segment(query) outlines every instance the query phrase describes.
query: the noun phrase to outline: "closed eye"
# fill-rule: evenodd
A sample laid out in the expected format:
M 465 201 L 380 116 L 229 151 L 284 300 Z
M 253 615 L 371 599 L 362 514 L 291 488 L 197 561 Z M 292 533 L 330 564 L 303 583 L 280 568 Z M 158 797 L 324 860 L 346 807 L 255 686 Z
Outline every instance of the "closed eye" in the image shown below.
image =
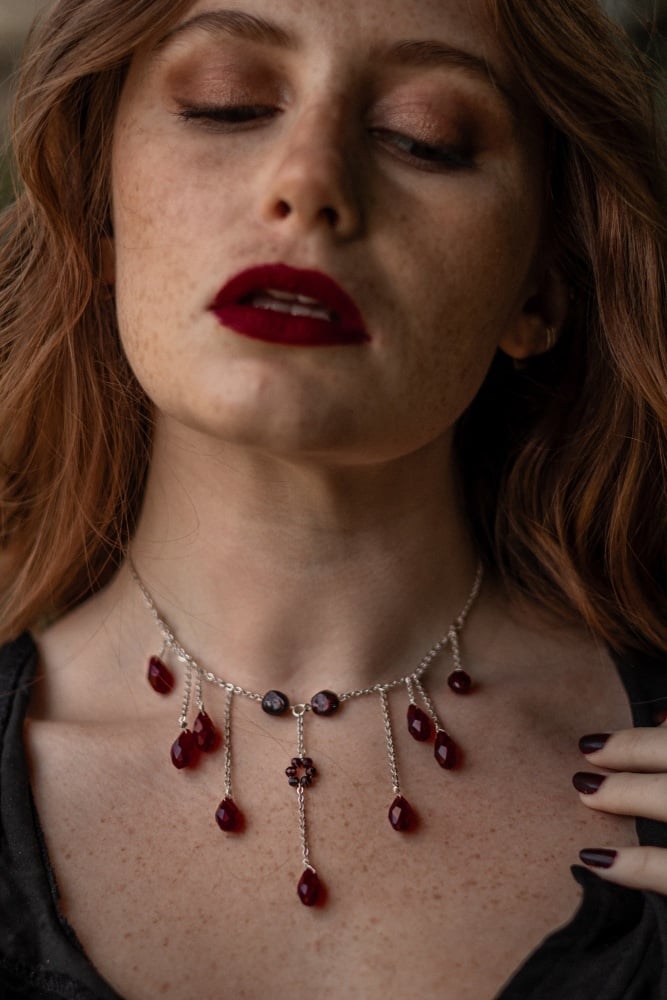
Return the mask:
M 185 106 L 177 113 L 179 118 L 187 122 L 199 122 L 203 125 L 212 128 L 223 128 L 229 126 L 249 125 L 272 117 L 279 111 L 275 107 L 262 105 L 228 105 L 222 106 L 212 105 L 210 106 Z
M 385 145 L 395 150 L 403 157 L 422 164 L 422 169 L 438 170 L 470 168 L 474 166 L 474 158 L 469 148 L 465 146 L 433 145 L 415 139 L 405 134 L 385 129 L 374 128 L 371 133 Z

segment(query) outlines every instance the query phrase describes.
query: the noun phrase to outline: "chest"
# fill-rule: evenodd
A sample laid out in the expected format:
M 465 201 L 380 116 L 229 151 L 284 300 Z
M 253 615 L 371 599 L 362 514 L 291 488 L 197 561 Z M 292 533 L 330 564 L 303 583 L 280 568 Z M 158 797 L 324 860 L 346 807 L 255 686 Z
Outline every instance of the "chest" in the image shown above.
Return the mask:
M 296 749 L 292 720 L 258 720 L 251 705 L 239 706 L 234 723 L 232 771 L 234 798 L 246 817 L 241 833 L 221 833 L 213 814 L 224 793 L 223 752 L 206 757 L 195 771 L 176 771 L 167 760 L 172 733 L 157 719 L 138 730 L 68 732 L 45 723 L 28 728 L 35 795 L 67 916 L 100 973 L 128 1000 L 162 996 L 277 997 L 407 996 L 415 992 L 455 1000 L 492 996 L 547 934 L 574 915 L 580 894 L 569 870 L 584 845 L 635 843 L 632 821 L 586 811 L 571 788 L 571 774 L 582 766 L 575 739 L 586 731 L 628 723 L 626 706 L 613 690 L 596 708 L 536 715 L 507 689 L 502 698 L 490 692 L 457 706 L 451 725 L 463 750 L 462 767 L 449 773 L 436 765 L 431 744 L 418 744 L 395 722 L 395 752 L 402 793 L 417 813 L 413 830 L 397 833 L 386 818 L 394 793 L 379 706 L 360 702 L 334 720 L 306 720 L 307 749 L 318 767 L 318 777 L 304 795 L 311 858 L 326 888 L 323 906 L 302 907 L 295 892 L 302 869 L 298 802 L 283 773 Z

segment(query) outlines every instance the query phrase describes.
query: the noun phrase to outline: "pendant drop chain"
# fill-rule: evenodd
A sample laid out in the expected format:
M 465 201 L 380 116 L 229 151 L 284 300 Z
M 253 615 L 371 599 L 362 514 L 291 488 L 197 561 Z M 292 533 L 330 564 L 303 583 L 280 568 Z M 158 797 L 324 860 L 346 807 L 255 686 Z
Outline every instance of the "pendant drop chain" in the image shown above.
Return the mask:
M 215 821 L 224 833 L 240 833 L 245 825 L 244 816 L 234 800 L 232 788 L 232 708 L 235 695 L 257 702 L 266 714 L 276 716 L 290 712 L 296 721 L 296 751 L 285 771 L 288 784 L 296 791 L 303 871 L 297 885 L 297 894 L 303 905 L 312 906 L 323 901 L 324 891 L 318 872 L 311 860 L 307 826 L 306 793 L 317 777 L 317 770 L 305 747 L 304 721 L 308 712 L 322 717 L 335 714 L 344 702 L 371 694 L 379 697 L 393 797 L 388 814 L 393 830 L 404 832 L 413 829 L 417 823 L 416 813 L 401 791 L 394 735 L 388 694 L 396 688 L 404 687 L 408 697 L 407 726 L 409 734 L 419 742 L 432 742 L 434 757 L 440 767 L 450 772 L 461 762 L 460 748 L 445 729 L 434 703 L 421 680 L 433 661 L 448 645 L 454 669 L 447 678 L 448 687 L 454 694 L 465 695 L 472 691 L 472 681 L 462 664 L 459 636 L 481 589 L 484 569 L 479 565 L 466 604 L 443 636 L 428 651 L 411 674 L 367 687 L 336 694 L 330 690 L 319 691 L 306 703 L 291 704 L 289 698 L 280 691 L 270 690 L 264 695 L 242 688 L 203 668 L 180 644 L 169 626 L 162 617 L 130 558 L 128 562 L 131 573 L 162 636 L 161 653 L 149 657 L 148 682 L 157 693 L 168 696 L 175 687 L 175 678 L 165 661 L 170 653 L 184 664 L 183 696 L 178 724 L 181 731 L 171 746 L 171 762 L 178 769 L 196 766 L 201 753 L 212 753 L 222 746 L 224 762 L 224 796 L 215 813 Z M 203 682 L 222 688 L 225 696 L 222 734 L 207 713 L 203 697 Z M 198 712 L 190 729 L 188 725 L 193 697 Z

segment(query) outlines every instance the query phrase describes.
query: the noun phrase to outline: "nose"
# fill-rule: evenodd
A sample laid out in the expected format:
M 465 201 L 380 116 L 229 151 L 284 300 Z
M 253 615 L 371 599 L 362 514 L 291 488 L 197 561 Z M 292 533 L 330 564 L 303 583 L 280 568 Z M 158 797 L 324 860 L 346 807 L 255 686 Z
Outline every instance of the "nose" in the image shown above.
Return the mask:
M 364 225 L 364 216 L 360 174 L 361 158 L 354 155 L 354 141 L 349 141 L 341 114 L 333 113 L 330 104 L 306 112 L 291 124 L 286 124 L 283 138 L 271 163 L 272 172 L 263 202 L 262 215 L 267 224 L 289 227 L 300 235 L 321 230 L 340 240 L 350 239 L 359 235 Z

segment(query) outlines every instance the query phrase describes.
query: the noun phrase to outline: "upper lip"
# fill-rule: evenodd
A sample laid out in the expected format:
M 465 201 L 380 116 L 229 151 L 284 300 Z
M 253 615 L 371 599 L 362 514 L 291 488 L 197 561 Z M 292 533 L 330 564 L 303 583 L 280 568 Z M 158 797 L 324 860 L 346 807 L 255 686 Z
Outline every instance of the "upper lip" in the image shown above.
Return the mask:
M 316 300 L 316 304 L 332 312 L 334 321 L 346 330 L 354 330 L 368 336 L 359 310 L 352 298 L 331 278 L 320 271 L 298 269 L 282 263 L 274 263 L 251 268 L 243 271 L 231 278 L 218 293 L 211 306 L 214 310 L 230 305 L 242 305 L 252 294 L 274 290 Z

